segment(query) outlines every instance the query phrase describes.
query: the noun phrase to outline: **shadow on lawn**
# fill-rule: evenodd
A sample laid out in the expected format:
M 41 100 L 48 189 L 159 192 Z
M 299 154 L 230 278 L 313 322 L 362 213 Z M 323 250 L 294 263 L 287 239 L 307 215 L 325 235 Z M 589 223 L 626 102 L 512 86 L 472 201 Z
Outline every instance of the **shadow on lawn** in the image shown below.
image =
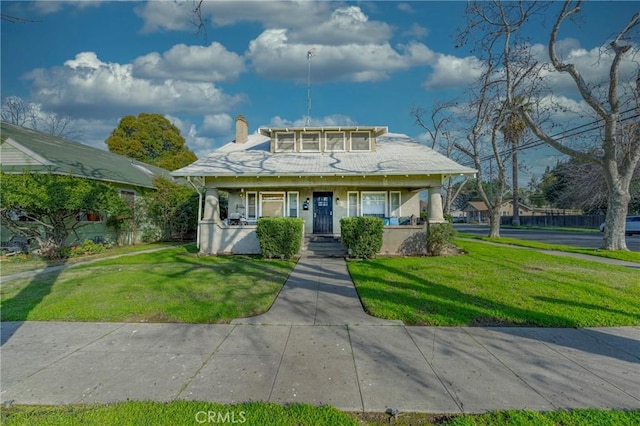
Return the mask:
M 417 311 L 425 307 L 425 300 L 418 295 L 427 293 L 441 300 L 428 302 L 435 310 L 429 314 L 440 315 L 450 315 L 449 319 L 465 323 L 469 326 L 481 326 L 507 334 L 520 335 L 529 338 L 623 360 L 638 363 L 640 359 L 640 332 L 637 339 L 617 335 L 601 329 L 590 328 L 586 329 L 590 338 L 575 339 L 564 337 L 559 338 L 554 334 L 545 331 L 561 327 L 573 329 L 579 326 L 576 322 L 561 316 L 538 312 L 498 302 L 482 297 L 466 294 L 458 290 L 418 276 L 407 271 L 378 263 L 369 265 L 367 276 L 385 276 L 389 272 L 424 285 L 414 285 L 403 281 L 398 287 L 404 290 L 412 290 L 413 297 L 403 296 L 396 302 Z M 380 302 L 386 301 L 385 293 L 378 290 L 365 289 L 361 287 L 356 287 L 360 297 L 363 302 L 367 299 Z M 588 304 L 582 304 L 573 300 L 550 299 L 554 303 L 578 306 L 590 309 L 602 310 L 606 308 Z M 487 317 L 486 312 L 491 310 L 504 314 L 505 319 Z M 611 312 L 629 315 L 629 313 L 611 309 Z M 630 315 L 631 319 L 637 319 L 637 316 Z M 417 320 L 413 325 L 421 325 Z M 365 306 L 366 312 L 371 313 Z
M 29 313 L 39 305 L 46 296 L 50 294 L 53 286 L 66 266 L 57 261 L 49 264 L 54 267 L 49 269 L 46 268 L 31 277 L 29 283 L 22 288 L 16 295 L 9 299 L 3 300 L 0 304 L 0 317 L 1 321 L 0 338 L 0 346 L 4 345 L 11 338 L 24 322 L 28 320 Z

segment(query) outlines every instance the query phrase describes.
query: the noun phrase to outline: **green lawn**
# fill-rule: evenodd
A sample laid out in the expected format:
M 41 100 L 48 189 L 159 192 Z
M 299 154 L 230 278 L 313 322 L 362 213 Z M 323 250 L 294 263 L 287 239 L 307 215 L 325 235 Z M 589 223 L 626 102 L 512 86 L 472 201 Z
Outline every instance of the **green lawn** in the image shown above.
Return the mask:
M 468 238 L 510 245 L 546 250 L 551 250 L 583 254 L 620 260 L 625 261 L 640 263 L 640 252 L 626 251 L 615 251 L 568 246 L 510 238 L 493 238 L 466 233 L 458 233 L 458 236 Z
M 264 260 L 246 256 L 221 256 L 199 257 L 191 245 L 150 253 L 101 261 L 61 271 L 3 283 L 0 293 L 1 309 L 0 317 L 2 321 L 33 320 L 147 322 L 225 323 L 234 318 L 254 315 L 268 310 L 294 266 L 295 262 Z
M 458 241 L 458 245 L 468 253 L 464 255 L 447 257 L 401 258 L 385 258 L 349 262 L 348 267 L 367 312 L 378 317 L 403 320 L 406 324 L 451 326 L 478 325 L 497 325 L 570 327 L 640 325 L 640 275 L 637 269 L 606 265 L 596 262 L 575 259 L 469 241 Z
M 272 403 L 254 402 L 232 405 L 194 401 L 176 401 L 167 403 L 130 401 L 105 405 L 35 406 L 14 406 L 2 411 L 2 423 L 8 426 L 19 425 L 51 426 L 56 425 L 146 425 L 150 426 L 161 425 L 228 424 L 300 426 L 383 425 L 448 425 L 452 426 L 557 425 L 570 426 L 609 425 L 614 426 L 640 424 L 640 411 L 599 410 L 587 409 L 539 413 L 528 411 L 502 411 L 476 415 L 439 415 L 420 413 L 402 413 L 391 422 L 385 413 L 346 413 L 329 406 L 318 407 L 305 404 L 292 404 L 284 406 Z
M 151 243 L 147 244 L 131 245 L 110 248 L 102 253 L 79 257 L 75 257 L 62 260 L 50 261 L 39 257 L 22 255 L 0 257 L 0 276 L 5 276 L 23 272 L 37 270 L 52 266 L 75 264 L 80 262 L 112 256 L 168 247 L 175 246 L 175 243 Z

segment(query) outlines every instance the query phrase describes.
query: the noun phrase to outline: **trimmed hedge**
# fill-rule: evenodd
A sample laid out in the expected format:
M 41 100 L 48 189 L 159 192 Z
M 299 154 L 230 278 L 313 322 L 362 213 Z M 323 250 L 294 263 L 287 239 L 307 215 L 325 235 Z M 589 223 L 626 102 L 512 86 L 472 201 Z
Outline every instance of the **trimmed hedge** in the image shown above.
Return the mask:
M 289 259 L 298 253 L 301 247 L 304 223 L 303 219 L 290 217 L 266 217 L 258 219 L 256 231 L 260 246 L 262 255 L 268 258 L 276 257 Z
M 341 219 L 341 241 L 344 247 L 348 252 L 350 257 L 359 258 L 373 258 L 380 251 L 383 241 L 383 219 L 376 217 L 368 217 L 345 217 Z

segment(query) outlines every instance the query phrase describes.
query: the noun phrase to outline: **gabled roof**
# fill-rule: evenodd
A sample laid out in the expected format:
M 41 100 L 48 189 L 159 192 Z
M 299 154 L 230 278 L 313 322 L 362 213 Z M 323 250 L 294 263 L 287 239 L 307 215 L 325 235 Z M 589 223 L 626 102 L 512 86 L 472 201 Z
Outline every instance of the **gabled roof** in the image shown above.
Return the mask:
M 100 149 L 4 122 L 1 122 L 0 142 L 0 163 L 4 173 L 21 173 L 25 171 L 71 175 L 97 180 L 141 187 L 153 188 L 153 179 L 156 175 L 171 178 L 170 172 L 166 170 Z
M 427 147 L 414 141 L 406 135 L 386 132 L 377 138 L 375 152 L 281 152 L 271 153 L 270 148 L 270 138 L 260 133 L 251 134 L 245 143 L 229 143 L 190 165 L 172 172 L 172 176 L 332 176 L 393 175 L 422 175 L 435 174 L 452 175 L 457 174 L 474 175 L 476 170 L 463 166 Z

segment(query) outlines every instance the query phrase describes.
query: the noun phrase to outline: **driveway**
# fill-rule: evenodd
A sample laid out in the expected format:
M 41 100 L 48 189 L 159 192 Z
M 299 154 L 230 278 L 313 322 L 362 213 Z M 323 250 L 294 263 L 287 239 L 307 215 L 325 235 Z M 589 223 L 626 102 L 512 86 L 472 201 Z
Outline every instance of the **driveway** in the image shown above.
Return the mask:
M 552 230 L 518 229 L 501 228 L 500 235 L 503 237 L 511 238 L 577 247 L 598 248 L 602 247 L 603 237 L 600 232 L 589 233 L 587 232 L 573 232 Z M 454 228 L 459 232 L 468 233 L 478 235 L 487 236 L 489 231 L 488 225 L 454 224 Z M 640 251 L 640 235 L 626 236 L 627 247 L 633 251 Z

